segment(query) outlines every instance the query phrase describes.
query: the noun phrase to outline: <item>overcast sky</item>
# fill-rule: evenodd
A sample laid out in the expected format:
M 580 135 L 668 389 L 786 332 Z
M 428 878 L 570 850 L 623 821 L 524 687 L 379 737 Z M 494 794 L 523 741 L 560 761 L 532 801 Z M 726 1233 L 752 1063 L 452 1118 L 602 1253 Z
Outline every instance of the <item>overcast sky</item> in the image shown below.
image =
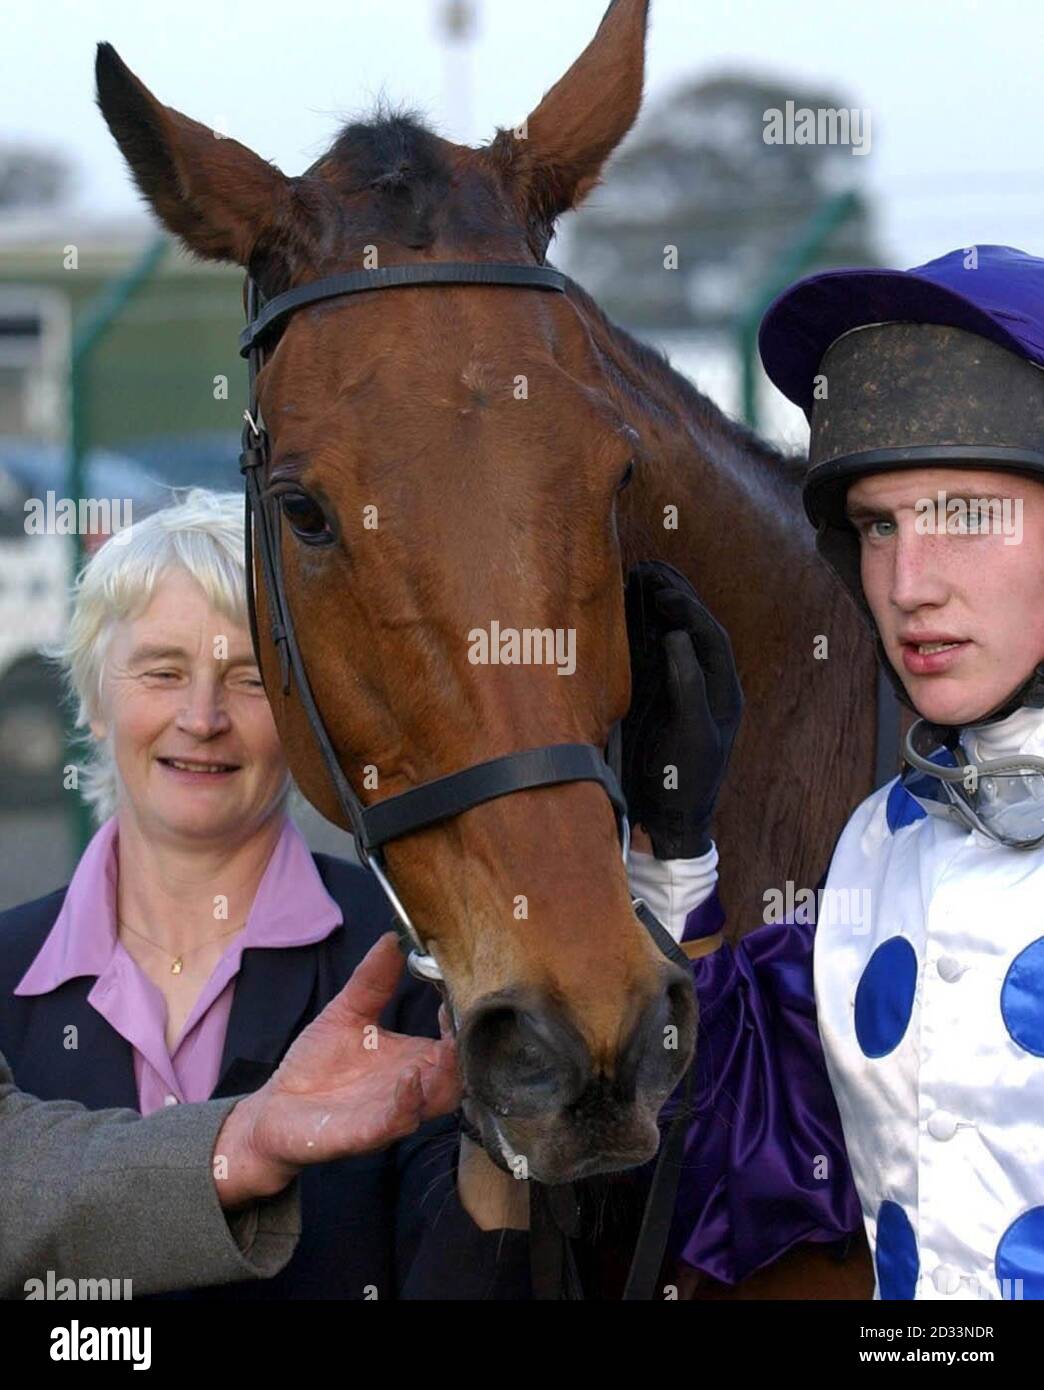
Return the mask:
M 519 123 L 591 38 L 606 6 L 601 0 L 476 0 L 479 29 L 466 57 L 449 58 L 436 24 L 437 0 L 180 0 L 175 4 L 146 0 L 39 1 L 5 6 L 0 115 L 0 133 L 61 146 L 79 170 L 78 202 L 104 213 L 138 207 L 123 161 L 93 103 L 93 46 L 107 39 L 159 99 L 242 140 L 292 175 L 300 172 L 322 151 L 344 118 L 364 111 L 379 92 L 415 103 L 450 138 L 478 143 L 502 125 Z M 1039 0 L 806 0 L 798 5 L 771 0 L 653 0 L 646 97 L 659 98 L 681 81 L 728 67 L 826 84 L 871 116 L 871 154 L 854 158 L 879 197 L 884 248 L 895 264 L 909 266 L 958 245 L 999 241 L 1044 255 L 1044 123 L 1040 95 L 1044 78 L 1044 4 Z

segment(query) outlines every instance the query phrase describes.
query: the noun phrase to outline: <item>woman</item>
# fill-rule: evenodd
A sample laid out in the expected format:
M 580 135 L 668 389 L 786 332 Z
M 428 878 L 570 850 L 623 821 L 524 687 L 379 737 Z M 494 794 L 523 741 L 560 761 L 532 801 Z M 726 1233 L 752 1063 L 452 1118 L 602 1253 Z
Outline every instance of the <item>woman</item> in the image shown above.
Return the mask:
M 318 1014 L 391 921 L 387 903 L 369 875 L 357 866 L 309 851 L 286 811 L 291 781 L 253 655 L 245 607 L 242 499 L 197 490 L 101 547 L 77 583 L 68 635 L 58 652 L 90 743 L 82 789 L 100 825 L 67 888 L 0 916 L 0 1045 L 21 1088 L 44 1099 L 74 1099 L 92 1108 L 129 1107 L 143 1112 L 255 1090 L 266 1081 L 297 1034 Z M 493 1167 L 448 1118 L 434 1121 L 384 1153 L 317 1165 L 302 1176 L 302 1239 L 293 1259 L 276 1279 L 220 1290 L 223 1297 L 529 1297 L 527 1186 Z M 698 659 L 725 670 L 728 642 L 676 571 L 640 565 L 627 589 L 636 695 L 623 733 L 623 783 L 637 823 L 628 870 L 632 890 L 646 900 L 677 940 L 703 933 L 718 860 L 709 836 L 711 814 L 738 718 L 738 696 L 725 678 L 704 683 Z M 438 1037 L 437 994 L 408 976 L 382 1017 L 385 1028 Z M 836 1233 L 813 1199 L 794 1203 L 794 1231 L 822 1226 L 821 1239 Z M 594 1288 L 609 1264 L 604 1214 L 597 1214 L 598 1241 L 584 1259 Z M 636 1190 L 635 1210 L 621 1220 L 623 1247 L 631 1246 L 643 1195 L 641 1174 L 621 1183 Z M 717 1079 L 714 1009 L 708 998 L 703 1048 Z M 701 1167 L 683 1181 L 702 1202 Z M 661 774 L 668 763 L 682 770 L 680 789 Z
M 383 897 L 360 867 L 309 850 L 287 812 L 291 780 L 252 651 L 245 606 L 242 498 L 193 489 L 184 501 L 158 512 L 103 545 L 77 581 L 68 633 L 57 651 L 90 741 L 82 788 L 99 825 L 67 888 L 0 916 L 0 1045 L 21 1088 L 43 1099 L 73 1099 L 95 1109 L 124 1106 L 149 1114 L 165 1106 L 254 1091 L 270 1076 L 296 1035 L 316 1016 L 391 922 Z M 267 1298 L 526 1297 L 528 1288 L 525 1189 L 469 1148 L 456 1185 L 457 1130 L 449 1116 L 379 1154 L 317 1165 L 302 1176 L 302 1237 L 294 1257 L 276 1279 L 222 1288 L 221 1297 Z M 438 1036 L 437 995 L 431 987 L 406 976 L 381 1021 L 401 1033 Z

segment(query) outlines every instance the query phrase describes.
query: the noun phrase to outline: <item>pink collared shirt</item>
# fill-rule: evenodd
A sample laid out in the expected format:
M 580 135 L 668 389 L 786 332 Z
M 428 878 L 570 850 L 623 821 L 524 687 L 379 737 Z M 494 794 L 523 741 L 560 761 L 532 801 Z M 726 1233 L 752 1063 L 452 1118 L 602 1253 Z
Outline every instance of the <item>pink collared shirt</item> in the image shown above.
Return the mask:
M 19 997 L 46 994 L 77 976 L 97 976 L 87 1001 L 132 1045 L 140 1111 L 145 1116 L 167 1104 L 208 1100 L 217 1084 L 235 984 L 244 948 L 294 948 L 324 940 L 343 920 L 341 909 L 325 888 L 304 838 L 288 816 L 258 887 L 244 931 L 238 935 L 219 960 L 196 1001 L 171 1054 L 165 1040 L 167 1013 L 165 999 L 117 939 L 116 910 L 118 823 L 114 815 L 92 837 L 70 881 L 63 905 L 40 951 L 14 991 Z

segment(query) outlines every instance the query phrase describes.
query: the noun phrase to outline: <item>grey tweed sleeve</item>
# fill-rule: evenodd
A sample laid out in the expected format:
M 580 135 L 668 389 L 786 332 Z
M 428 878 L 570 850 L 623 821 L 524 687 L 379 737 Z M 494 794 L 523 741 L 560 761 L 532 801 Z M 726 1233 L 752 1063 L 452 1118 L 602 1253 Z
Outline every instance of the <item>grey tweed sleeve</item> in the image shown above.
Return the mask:
M 131 1279 L 133 1296 L 275 1275 L 290 1260 L 300 1235 L 300 1195 L 296 1181 L 281 1193 L 235 1213 L 225 1213 L 217 1197 L 212 1164 L 216 1138 L 237 1097 L 167 1108 L 144 1119 L 132 1110 L 90 1111 L 71 1101 L 42 1101 L 18 1091 L 0 1054 L 0 1297 L 24 1297 L 25 1280 L 45 1277 Z

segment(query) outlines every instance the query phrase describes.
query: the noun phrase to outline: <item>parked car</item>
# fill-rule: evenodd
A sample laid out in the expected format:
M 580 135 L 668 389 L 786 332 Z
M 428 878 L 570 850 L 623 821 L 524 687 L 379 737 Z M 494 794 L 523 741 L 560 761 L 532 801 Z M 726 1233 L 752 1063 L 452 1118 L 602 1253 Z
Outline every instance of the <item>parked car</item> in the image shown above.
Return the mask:
M 177 488 L 200 486 L 220 491 L 242 491 L 243 483 L 239 468 L 240 438 L 237 433 L 215 431 L 181 435 L 157 435 L 138 440 L 128 440 L 121 444 L 121 453 L 135 461 L 152 480 Z
M 26 502 L 33 498 L 46 513 L 50 491 L 52 514 L 65 493 L 65 459 L 61 448 L 20 439 L 0 438 L 0 804 L 7 806 L 37 806 L 51 804 L 61 798 L 66 724 L 56 668 L 40 654 L 40 646 L 60 638 L 66 620 L 67 594 L 73 560 L 71 536 L 50 531 L 28 535 Z M 133 460 L 109 451 L 95 450 L 85 460 L 84 496 L 121 502 L 121 522 L 126 519 L 125 502 L 131 503 L 130 518 L 139 518 L 163 503 L 169 494 Z M 104 541 L 105 534 L 84 535 L 88 551 Z

